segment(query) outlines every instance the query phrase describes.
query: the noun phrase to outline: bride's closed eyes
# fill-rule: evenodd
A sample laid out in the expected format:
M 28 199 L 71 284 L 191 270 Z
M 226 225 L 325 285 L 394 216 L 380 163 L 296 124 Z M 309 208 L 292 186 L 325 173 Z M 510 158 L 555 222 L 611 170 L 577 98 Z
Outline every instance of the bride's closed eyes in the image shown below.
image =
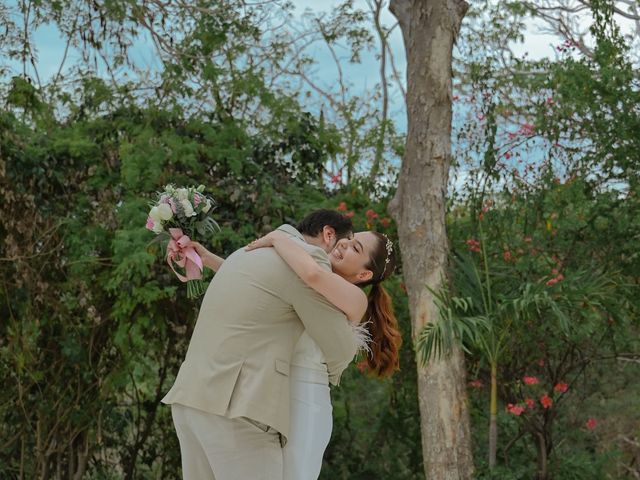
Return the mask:
M 359 254 L 363 253 L 364 248 L 361 242 L 355 239 L 340 239 L 338 243 L 335 248 L 343 248 L 345 249 L 351 247 L 355 252 Z
M 329 256 L 331 261 L 333 271 L 354 284 L 362 281 L 362 274 L 368 272 L 367 266 L 370 261 L 370 253 L 375 247 L 377 240 L 370 232 L 357 232 L 352 239 L 341 239 Z

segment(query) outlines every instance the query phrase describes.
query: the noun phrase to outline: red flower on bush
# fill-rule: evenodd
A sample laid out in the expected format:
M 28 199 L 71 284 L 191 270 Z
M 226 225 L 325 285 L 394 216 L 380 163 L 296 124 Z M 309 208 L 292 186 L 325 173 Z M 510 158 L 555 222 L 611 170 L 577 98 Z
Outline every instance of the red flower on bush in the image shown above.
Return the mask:
M 506 249 L 503 253 L 503 257 L 506 262 L 510 262 L 512 259 L 513 258 L 511 252 L 507 250 Z
M 530 398 L 527 398 L 524 400 L 527 405 L 530 409 L 533 409 L 535 405 L 535 401 L 534 400 Z
M 482 388 L 484 386 L 482 381 L 478 379 L 476 379 L 474 380 L 469 382 L 469 386 L 477 389 Z
M 372 221 L 373 219 L 378 218 L 378 214 L 372 209 L 368 209 L 365 214 L 368 220 L 368 221 Z
M 347 206 L 346 202 L 343 201 L 339 203 L 339 204 L 336 208 L 336 210 L 343 212 L 347 210 Z
M 549 395 L 548 394 L 544 394 L 540 399 L 540 403 L 542 404 L 543 408 L 547 409 L 551 407 L 553 403 L 553 401 Z
M 597 425 L 597 421 L 595 418 L 591 417 L 587 420 L 586 425 L 586 427 L 590 430 L 591 430 L 595 429 Z
M 561 273 L 554 277 L 552 278 L 545 283 L 546 286 L 551 286 L 563 280 L 564 280 L 564 275 Z
M 559 383 L 554 386 L 554 390 L 557 392 L 562 393 L 566 392 L 568 389 L 568 384 L 564 383 Z
M 479 252 L 481 251 L 480 247 L 480 243 L 478 240 L 474 239 L 469 239 L 465 242 L 471 252 Z
M 507 406 L 507 408 L 508 412 L 513 414 L 517 416 L 521 415 L 524 411 L 524 407 L 518 405 L 514 405 L 510 403 Z
M 354 212 L 352 211 L 348 211 L 350 212 L 345 213 L 345 216 L 348 218 L 352 218 L 354 216 Z
M 524 376 L 523 378 L 523 382 L 527 385 L 534 385 L 539 383 L 539 379 L 537 377 L 531 376 Z
M 385 217 L 380 220 L 380 224 L 381 223 L 383 227 L 388 227 L 390 225 L 391 221 L 390 219 Z

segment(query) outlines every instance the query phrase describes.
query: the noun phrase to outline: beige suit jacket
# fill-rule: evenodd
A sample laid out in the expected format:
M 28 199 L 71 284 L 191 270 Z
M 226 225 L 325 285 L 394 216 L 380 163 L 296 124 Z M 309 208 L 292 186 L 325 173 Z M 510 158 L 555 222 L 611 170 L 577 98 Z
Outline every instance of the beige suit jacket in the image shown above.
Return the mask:
M 273 427 L 286 438 L 289 432 L 289 362 L 296 343 L 304 328 L 324 352 L 331 384 L 338 384 L 341 373 L 354 357 L 357 347 L 354 336 L 345 316 L 319 294 L 304 284 L 272 248 L 262 248 L 250 252 L 240 249 L 227 258 L 211 282 L 205 294 L 186 356 L 173 386 L 162 401 L 167 404 L 177 403 L 207 412 L 232 418 L 247 417 Z M 320 248 L 309 245 L 298 231 L 287 224 L 279 228 L 290 234 L 326 269 L 331 269 L 327 254 Z

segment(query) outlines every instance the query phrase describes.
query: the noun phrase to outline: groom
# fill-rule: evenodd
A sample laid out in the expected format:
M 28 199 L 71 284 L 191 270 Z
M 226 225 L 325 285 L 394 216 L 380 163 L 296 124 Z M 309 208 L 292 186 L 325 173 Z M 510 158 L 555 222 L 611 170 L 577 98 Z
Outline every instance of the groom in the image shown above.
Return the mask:
M 252 479 L 282 480 L 282 450 L 289 432 L 289 361 L 298 338 L 305 329 L 323 351 L 331 383 L 337 384 L 342 372 L 353 358 L 357 349 L 345 316 L 319 294 L 304 284 L 273 249 L 259 249 L 248 252 L 241 248 L 227 258 L 211 282 L 204 298 L 186 356 L 172 388 L 162 401 L 172 405 L 172 414 L 181 449 L 184 480 L 237 480 Z M 331 268 L 327 254 L 332 250 L 338 240 L 351 235 L 351 221 L 340 213 L 329 210 L 320 210 L 312 213 L 300 222 L 297 230 L 287 224 L 279 228 L 290 234 L 325 268 Z

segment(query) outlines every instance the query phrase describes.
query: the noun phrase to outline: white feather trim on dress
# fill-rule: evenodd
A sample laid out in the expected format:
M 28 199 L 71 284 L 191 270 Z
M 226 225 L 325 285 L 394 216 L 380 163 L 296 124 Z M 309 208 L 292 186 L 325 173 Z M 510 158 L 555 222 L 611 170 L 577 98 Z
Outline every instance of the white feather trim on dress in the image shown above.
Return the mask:
M 369 345 L 372 341 L 371 335 L 367 327 L 367 325 L 372 322 L 369 319 L 369 321 L 361 323 L 357 325 L 351 324 L 353 335 L 354 333 L 355 340 L 358 347 L 358 352 L 362 351 L 368 353 L 366 354 L 371 355 L 371 349 Z

